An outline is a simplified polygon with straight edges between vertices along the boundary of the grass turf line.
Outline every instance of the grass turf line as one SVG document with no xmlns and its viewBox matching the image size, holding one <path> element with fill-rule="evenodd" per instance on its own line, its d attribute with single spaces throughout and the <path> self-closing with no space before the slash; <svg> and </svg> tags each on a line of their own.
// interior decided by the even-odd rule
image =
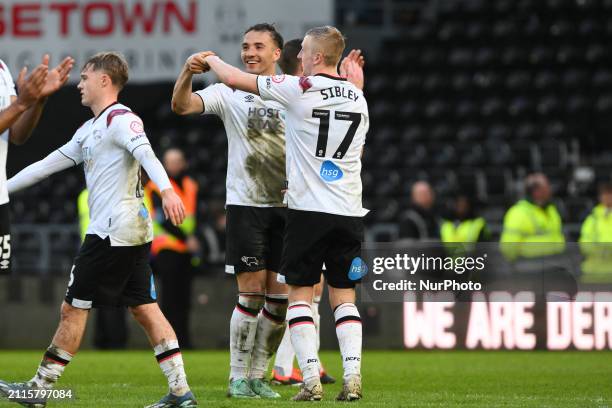
<svg viewBox="0 0 612 408">
<path fill-rule="evenodd" d="M 366 351 L 363 357 L 364 399 L 357 404 L 363 407 L 581 407 L 612 408 L 612 352 L 438 352 Z M 79 353 L 67 368 L 57 388 L 73 388 L 78 399 L 64 402 L 55 401 L 48 403 L 48 407 L 94 408 L 141 407 L 159 399 L 167 391 L 167 384 L 151 352 L 145 351 L 102 352 L 84 351 Z M 289 399 L 298 391 L 296 387 L 274 387 L 282 396 L 282 400 L 229 400 L 226 396 L 229 356 L 227 352 L 211 351 L 186 351 L 184 355 L 189 383 L 202 407 L 296 407 Z M 42 351 L 0 351 L 0 380 L 21 381 L 31 378 L 42 355 Z M 336 384 L 325 386 L 325 400 L 316 406 L 340 406 L 333 400 L 340 389 L 341 375 L 341 361 L 337 352 L 322 352 L 321 357 L 328 371 L 340 381 Z M 19 407 L 1 400 L 0 407 Z"/>
</svg>

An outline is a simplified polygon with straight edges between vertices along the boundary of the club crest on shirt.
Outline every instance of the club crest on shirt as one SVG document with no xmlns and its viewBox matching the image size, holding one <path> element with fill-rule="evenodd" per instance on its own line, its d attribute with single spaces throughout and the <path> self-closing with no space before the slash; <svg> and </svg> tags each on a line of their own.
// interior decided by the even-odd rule
<svg viewBox="0 0 612 408">
<path fill-rule="evenodd" d="M 135 133 L 143 133 L 144 131 L 143 125 L 141 122 L 137 121 L 132 121 L 130 125 L 130 129 Z"/>
<path fill-rule="evenodd" d="M 279 75 L 275 75 L 271 77 L 272 81 L 275 83 L 280 83 L 284 81 L 285 79 L 285 75 L 283 74 Z"/>
</svg>

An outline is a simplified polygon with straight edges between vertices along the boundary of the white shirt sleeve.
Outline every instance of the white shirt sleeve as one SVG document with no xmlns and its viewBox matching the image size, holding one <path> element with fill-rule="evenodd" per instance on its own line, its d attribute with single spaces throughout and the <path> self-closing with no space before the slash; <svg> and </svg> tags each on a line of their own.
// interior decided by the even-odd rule
<svg viewBox="0 0 612 408">
<path fill-rule="evenodd" d="M 9 91 L 9 96 L 17 96 L 14 82 L 10 72 L 8 68 L 5 63 L 1 60 L 0 61 L 0 74 L 2 75 L 7 87 Z"/>
<path fill-rule="evenodd" d="M 76 162 L 62 153 L 58 149 L 49 154 L 48 156 L 43 159 L 28 166 L 24 169 L 8 180 L 7 186 L 9 194 L 23 189 L 37 183 L 55 173 L 71 167 L 75 166 Z"/>
<path fill-rule="evenodd" d="M 134 150 L 133 154 L 135 158 L 142 166 L 151 180 L 157 185 L 159 191 L 163 191 L 169 188 L 173 188 L 165 170 L 152 149 L 150 145 L 142 145 Z"/>
<path fill-rule="evenodd" d="M 202 99 L 204 106 L 204 110 L 201 114 L 215 114 L 221 117 L 224 113 L 225 101 L 227 97 L 227 92 L 234 92 L 223 84 L 214 84 L 194 93 Z"/>
<path fill-rule="evenodd" d="M 143 122 L 137 115 L 132 112 L 128 112 L 115 116 L 112 120 L 109 130 L 116 144 L 125 149 L 131 154 L 133 155 L 136 148 L 150 144 L 145 132 Z"/>
<path fill-rule="evenodd" d="M 273 100 L 277 101 L 287 108 L 292 100 L 293 101 L 303 94 L 308 88 L 304 86 L 305 82 L 303 81 L 308 81 L 308 77 L 299 77 L 287 75 L 263 76 L 257 76 L 257 84 L 260 96 L 264 100 Z"/>
<path fill-rule="evenodd" d="M 75 166 L 83 162 L 82 151 L 81 146 L 77 142 L 77 133 L 65 144 L 56 150 L 67 158 L 71 160 Z"/>
<path fill-rule="evenodd" d="M 117 116 L 112 121 L 110 131 L 116 143 L 128 151 L 142 166 L 153 181 L 158 187 L 160 191 L 171 188 L 171 184 L 167 175 L 163 167 L 156 156 L 145 133 L 142 120 L 132 112 L 128 112 Z"/>
</svg>

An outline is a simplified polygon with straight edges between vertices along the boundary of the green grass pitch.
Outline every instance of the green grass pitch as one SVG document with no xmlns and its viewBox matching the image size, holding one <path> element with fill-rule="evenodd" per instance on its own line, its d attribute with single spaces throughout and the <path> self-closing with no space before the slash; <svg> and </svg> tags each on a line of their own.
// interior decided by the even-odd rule
<svg viewBox="0 0 612 408">
<path fill-rule="evenodd" d="M 363 356 L 364 400 L 353 404 L 364 407 L 579 407 L 612 407 L 612 352 L 470 352 L 366 351 Z M 94 408 L 141 407 L 157 400 L 165 393 L 167 385 L 151 353 L 146 351 L 106 352 L 82 351 L 68 367 L 57 388 L 73 388 L 77 398 L 71 401 L 49 403 L 48 407 Z M 288 400 L 297 390 L 293 387 L 275 387 L 282 396 L 282 400 L 230 400 L 225 397 L 229 357 L 227 352 L 207 351 L 187 351 L 184 355 L 189 381 L 202 407 L 293 407 L 297 404 Z M 30 379 L 43 351 L 0 351 L 0 378 L 11 381 Z M 322 352 L 320 356 L 332 375 L 341 378 L 341 362 L 337 352 Z M 319 406 L 339 406 L 346 404 L 333 401 L 341 385 L 325 386 L 324 400 Z M 18 407 L 1 400 L 0 407 Z"/>
</svg>

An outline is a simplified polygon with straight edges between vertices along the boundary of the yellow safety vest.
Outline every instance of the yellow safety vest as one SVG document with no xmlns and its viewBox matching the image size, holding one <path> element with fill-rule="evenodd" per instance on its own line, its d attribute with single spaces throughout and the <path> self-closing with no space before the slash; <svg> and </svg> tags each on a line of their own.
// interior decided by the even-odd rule
<svg viewBox="0 0 612 408">
<path fill-rule="evenodd" d="M 458 222 L 454 222 L 446 219 L 442 224 L 440 230 L 441 241 L 444 243 L 447 250 L 455 256 L 462 256 L 473 250 L 480 236 L 482 231 L 486 224 L 484 218 L 478 217 L 479 218 L 468 219 Z"/>
<path fill-rule="evenodd" d="M 519 258 L 535 258 L 564 253 L 565 247 L 565 238 L 562 231 L 562 223 L 561 218 L 555 206 L 550 204 L 543 208 L 526 200 L 520 200 L 510 208 L 504 217 L 503 230 L 500 241 L 500 248 L 504 256 L 509 260 L 513 261 Z"/>
<path fill-rule="evenodd" d="M 77 204 L 79 219 L 81 238 L 82 242 L 85 238 L 86 233 L 90 220 L 90 216 L 88 202 L 88 190 L 84 188 L 81 192 L 78 197 Z"/>
<path fill-rule="evenodd" d="M 601 204 L 595 207 L 591 213 L 585 220 L 581 228 L 581 232 L 579 240 L 581 251 L 585 258 L 582 264 L 582 270 L 583 274 L 581 280 L 588 283 L 612 282 L 612 211 Z"/>
</svg>

